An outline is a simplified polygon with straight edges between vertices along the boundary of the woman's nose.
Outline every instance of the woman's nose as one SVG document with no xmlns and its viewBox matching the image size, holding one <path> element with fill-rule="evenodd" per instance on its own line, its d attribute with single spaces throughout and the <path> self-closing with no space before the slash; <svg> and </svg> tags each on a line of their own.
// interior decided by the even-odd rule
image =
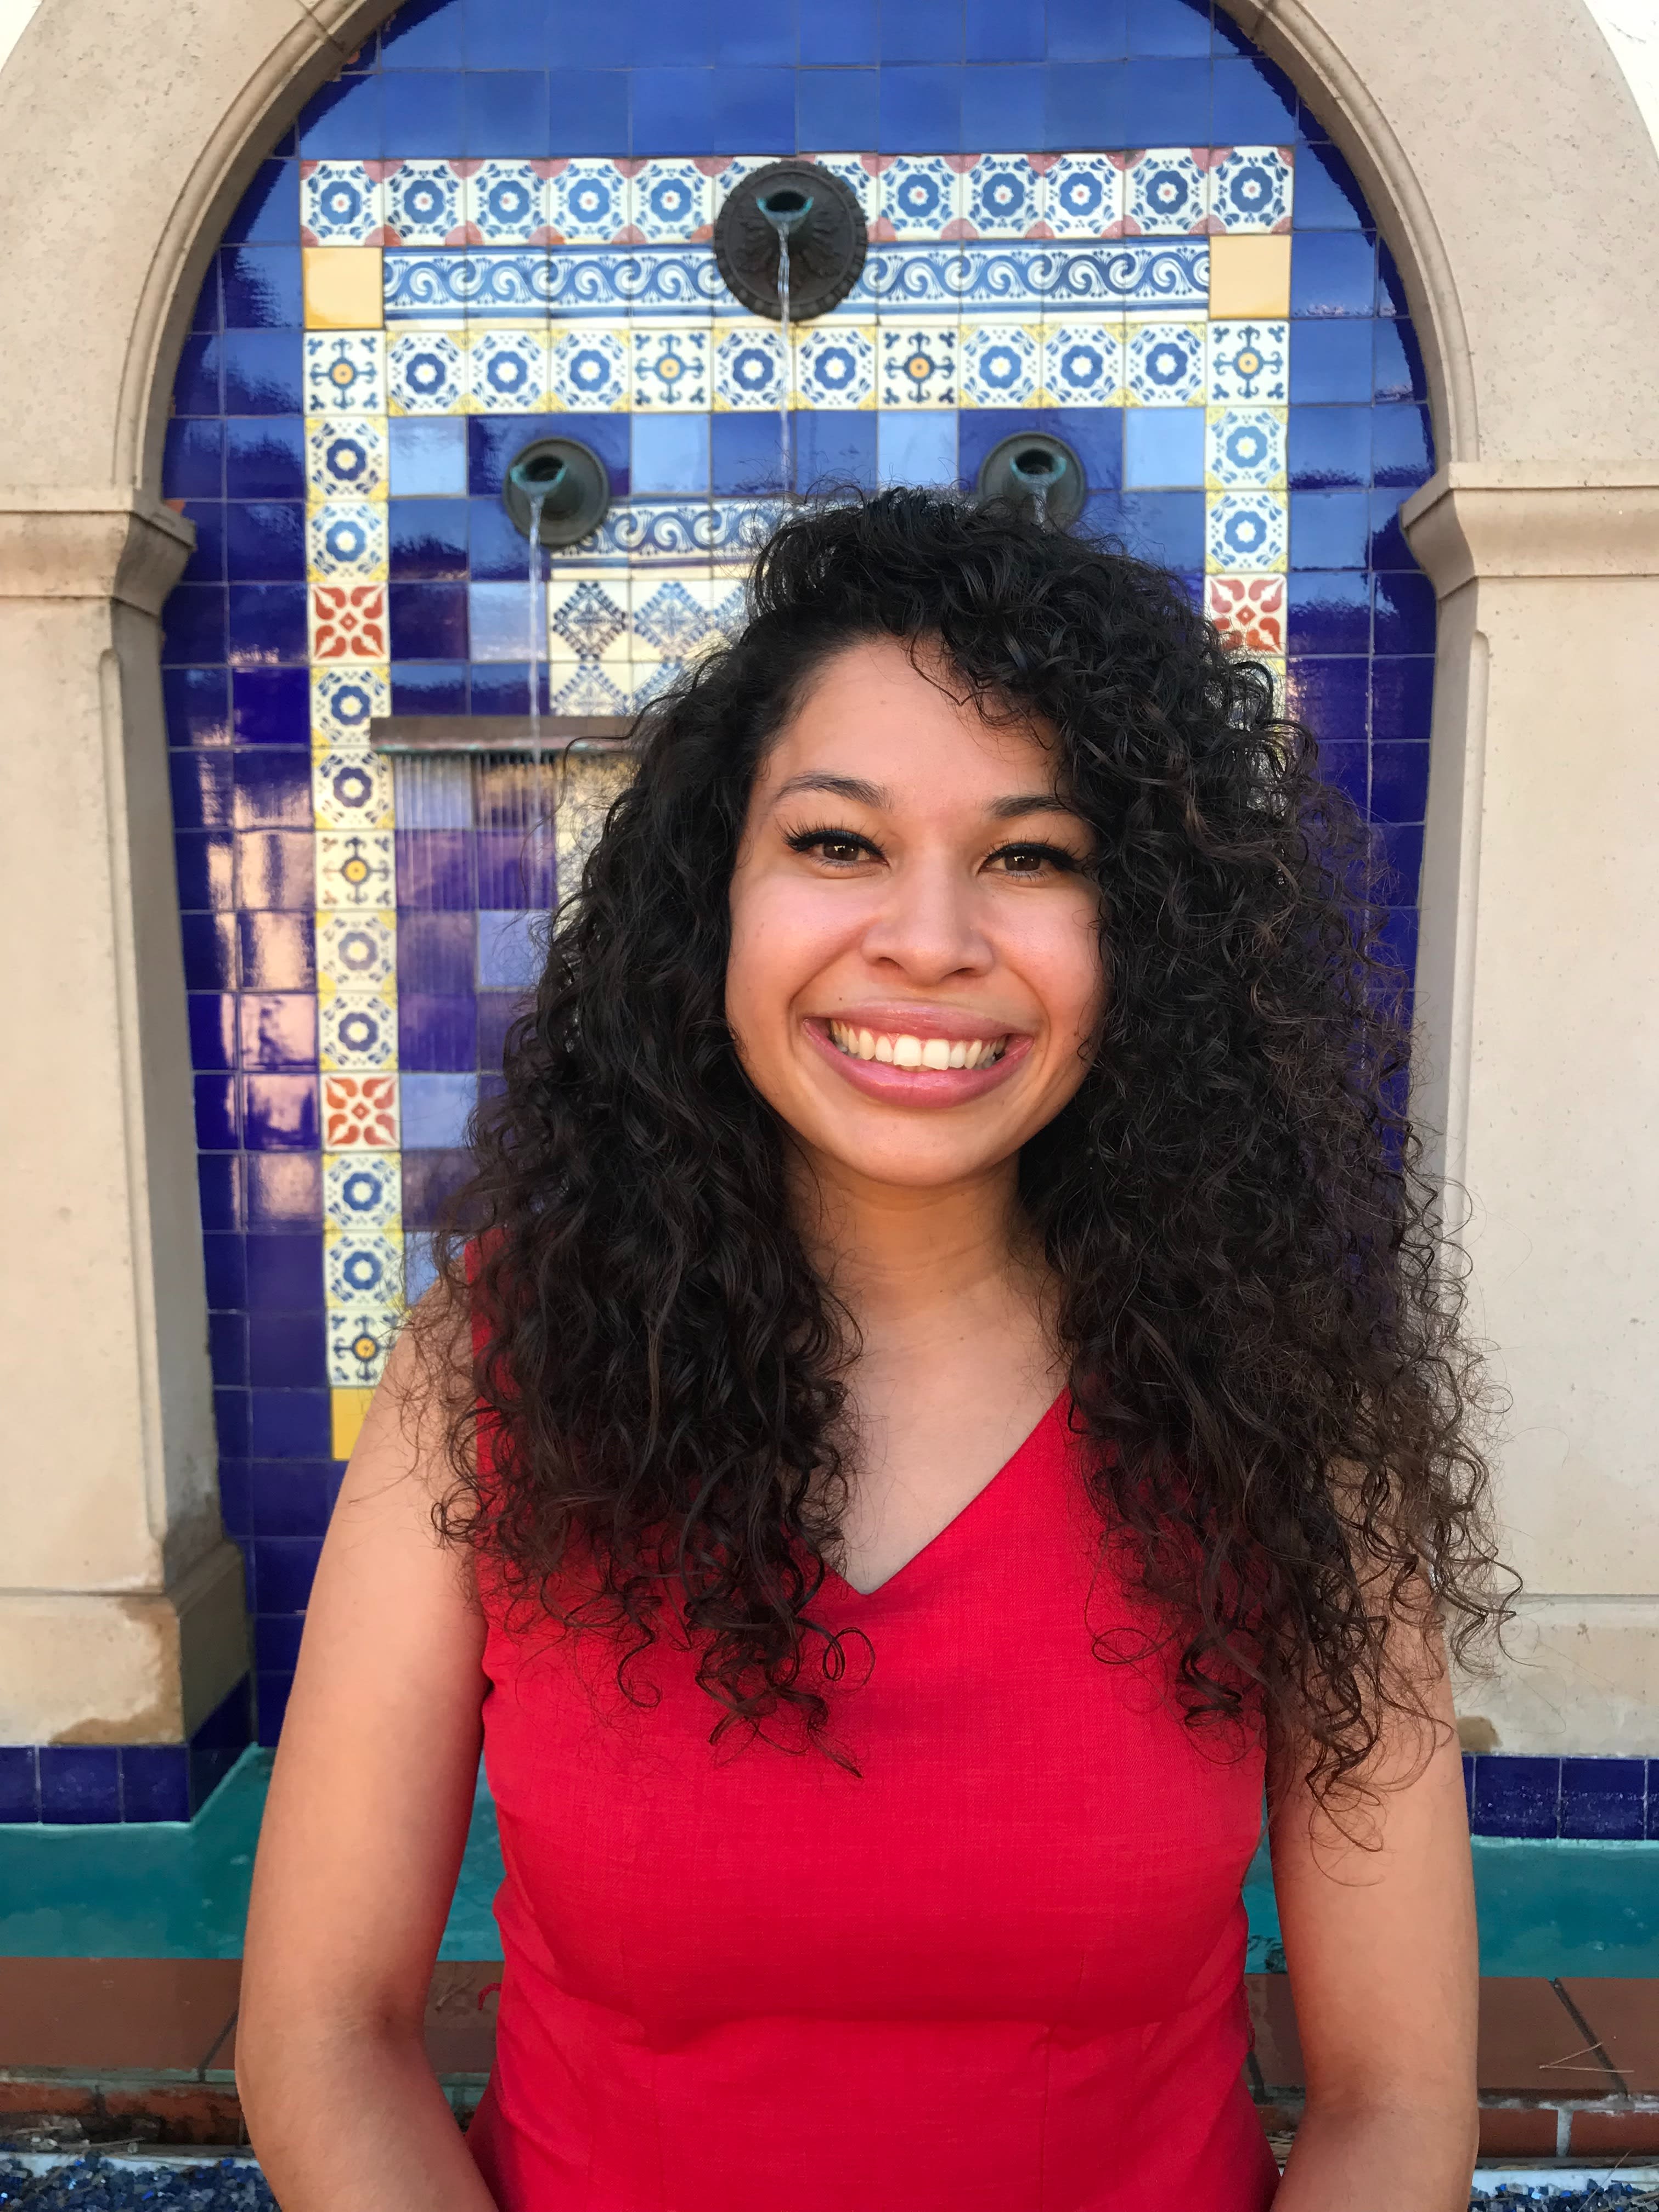
<svg viewBox="0 0 1659 2212">
<path fill-rule="evenodd" d="M 915 859 L 898 867 L 890 878 L 879 908 L 866 929 L 862 948 L 872 963 L 892 964 L 919 982 L 965 972 L 982 972 L 994 963 L 994 952 L 981 925 L 972 882 L 962 874 L 959 866 L 944 859 Z"/>
</svg>

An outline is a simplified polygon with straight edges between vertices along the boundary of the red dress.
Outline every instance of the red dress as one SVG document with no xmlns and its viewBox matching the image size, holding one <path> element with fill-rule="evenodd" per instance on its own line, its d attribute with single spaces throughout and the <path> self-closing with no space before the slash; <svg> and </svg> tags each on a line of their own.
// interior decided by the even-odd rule
<svg viewBox="0 0 1659 2212">
<path fill-rule="evenodd" d="M 718 1714 L 683 1648 L 659 1642 L 644 1662 L 661 1700 L 644 1711 L 616 1692 L 616 1648 L 601 1637 L 509 1629 L 488 1594 L 486 1752 L 507 1871 L 496 1904 L 505 1957 L 495 2072 L 468 2140 L 502 2212 L 1263 2212 L 1278 2176 L 1241 2075 L 1248 2047 L 1241 1881 L 1258 1838 L 1263 1771 L 1258 1751 L 1229 1759 L 1195 1741 L 1154 1680 L 1093 1655 L 1091 1632 L 1130 1618 L 1130 1600 L 1098 1556 L 1099 1517 L 1085 1497 L 1061 1399 L 986 1489 L 908 1565 L 868 1596 L 832 1576 L 815 1608 L 828 1625 L 865 1630 L 874 1655 L 865 1680 L 830 1686 L 833 1733 L 862 1771 L 855 1778 L 821 1753 L 708 1737 Z"/>
</svg>

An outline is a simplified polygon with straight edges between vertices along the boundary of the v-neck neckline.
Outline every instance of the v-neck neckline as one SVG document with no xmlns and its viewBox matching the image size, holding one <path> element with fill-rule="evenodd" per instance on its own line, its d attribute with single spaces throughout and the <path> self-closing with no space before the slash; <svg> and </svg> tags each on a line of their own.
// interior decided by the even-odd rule
<svg viewBox="0 0 1659 2212">
<path fill-rule="evenodd" d="M 870 1607 L 935 1560 L 939 1550 L 984 1504 L 985 1501 L 1005 1486 L 1006 1480 L 1058 1413 L 1068 1394 L 1064 1387 L 1010 1455 L 959 1510 L 900 1566 L 870 1590 L 860 1590 L 825 1562 L 824 1578 L 845 1601 L 860 1608 Z"/>
</svg>

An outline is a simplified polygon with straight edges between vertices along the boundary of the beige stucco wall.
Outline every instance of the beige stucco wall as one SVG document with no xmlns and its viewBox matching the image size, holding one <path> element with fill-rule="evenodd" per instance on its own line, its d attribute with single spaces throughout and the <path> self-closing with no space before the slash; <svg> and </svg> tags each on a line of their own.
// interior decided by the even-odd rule
<svg viewBox="0 0 1659 2212">
<path fill-rule="evenodd" d="M 1659 1751 L 1659 1555 L 1648 1357 L 1659 1313 L 1659 1195 L 1653 1181 L 1654 1015 L 1643 982 L 1659 963 L 1659 902 L 1647 898 L 1655 795 L 1641 688 L 1659 594 L 1654 503 L 1659 497 L 1659 240 L 1650 226 L 1659 158 L 1607 41 L 1583 0 L 1228 0 L 1238 19 L 1315 99 L 1357 169 L 1404 270 L 1431 371 L 1442 474 L 1415 501 L 1414 542 L 1445 599 L 1424 907 L 1420 1053 L 1425 1111 L 1472 1192 L 1480 1315 L 1514 1400 L 1500 1459 L 1510 1545 L 1535 1592 L 1515 1665 L 1470 1698 L 1504 1747 Z M 0 1479 L 0 1737 L 176 1733 L 241 1661 L 234 1557 L 216 1528 L 176 906 L 166 844 L 154 616 L 183 550 L 155 495 L 166 397 L 191 300 L 220 228 L 275 129 L 390 5 L 380 0 L 41 0 L 0 73 L 0 201 L 32 216 L 0 228 L 0 659 L 8 672 L 0 833 L 0 1033 L 30 1040 L 9 1072 L 0 1171 L 16 1266 L 0 1289 L 9 1446 Z M 122 191 L 108 192 L 109 149 L 119 147 Z"/>
</svg>

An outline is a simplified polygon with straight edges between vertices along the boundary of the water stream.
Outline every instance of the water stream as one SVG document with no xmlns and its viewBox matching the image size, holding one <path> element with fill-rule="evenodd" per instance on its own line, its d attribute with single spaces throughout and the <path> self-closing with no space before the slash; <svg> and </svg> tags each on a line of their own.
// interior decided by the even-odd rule
<svg viewBox="0 0 1659 2212">
<path fill-rule="evenodd" d="M 788 228 L 778 222 L 779 256 L 777 280 L 783 362 L 780 416 L 780 471 L 781 499 L 787 507 L 793 496 L 792 411 L 790 403 L 793 397 L 793 368 L 789 313 L 790 303 L 790 263 Z"/>
<path fill-rule="evenodd" d="M 544 505 L 553 487 L 550 483 L 529 490 L 528 566 L 530 644 L 529 688 L 530 755 L 536 769 L 539 769 L 542 757 L 539 692 L 539 669 L 546 647 L 546 564 L 540 534 Z"/>
</svg>

